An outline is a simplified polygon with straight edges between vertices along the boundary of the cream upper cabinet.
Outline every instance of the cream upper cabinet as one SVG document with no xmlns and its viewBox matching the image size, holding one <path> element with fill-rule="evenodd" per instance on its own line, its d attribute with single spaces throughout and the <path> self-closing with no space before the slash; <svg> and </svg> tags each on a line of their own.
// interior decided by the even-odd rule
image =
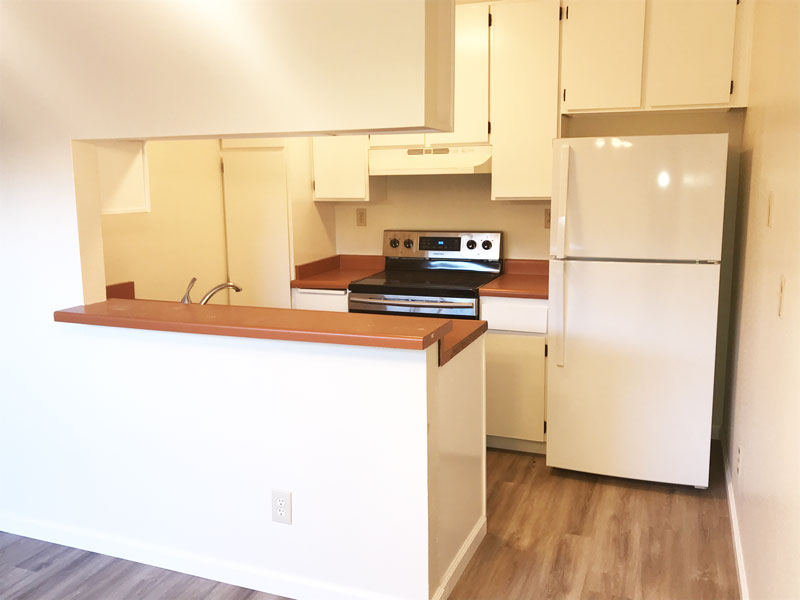
<svg viewBox="0 0 800 600">
<path fill-rule="evenodd" d="M 642 64 L 645 23 L 645 0 L 568 0 L 563 9 L 562 33 L 563 37 L 562 58 L 562 112 L 584 109 L 604 109 L 637 108 L 641 105 Z"/>
<path fill-rule="evenodd" d="M 491 199 L 498 200 L 549 198 L 551 187 L 552 142 L 557 135 L 558 111 L 558 64 L 559 0 L 522 0 L 492 5 L 491 48 L 491 114 L 492 174 Z"/>
<path fill-rule="evenodd" d="M 651 107 L 663 107 L 688 105 L 729 104 L 731 91 L 730 87 L 733 58 L 737 4 L 735 0 L 647 0 L 646 102 Z"/>
<path fill-rule="evenodd" d="M 420 134 L 386 134 L 370 136 L 370 144 L 371 148 L 488 144 L 489 95 L 489 6 L 485 4 L 461 4 L 456 6 L 455 15 L 454 128 L 453 132 Z"/>
<path fill-rule="evenodd" d="M 489 96 L 489 10 L 487 4 L 466 4 L 456 6 L 455 17 L 455 82 L 454 103 L 454 132 L 448 133 L 426 134 L 426 145 L 488 144 Z"/>
<path fill-rule="evenodd" d="M 740 99 L 731 97 L 736 46 L 742 54 L 748 42 L 747 30 L 737 31 L 737 12 L 743 10 L 735 0 L 563 0 L 562 41 L 562 113 L 594 110 L 662 110 L 672 108 L 742 105 Z M 746 64 L 737 69 L 741 85 L 746 86 Z"/>
<path fill-rule="evenodd" d="M 314 201 L 334 201 L 338 200 L 355 201 L 369 201 L 368 146 L 368 135 L 355 135 L 352 136 L 313 137 Z"/>
</svg>

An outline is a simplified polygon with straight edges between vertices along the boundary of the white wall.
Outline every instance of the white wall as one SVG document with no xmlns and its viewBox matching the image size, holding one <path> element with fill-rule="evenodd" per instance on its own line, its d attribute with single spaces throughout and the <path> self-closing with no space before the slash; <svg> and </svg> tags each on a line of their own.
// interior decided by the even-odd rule
<svg viewBox="0 0 800 600">
<path fill-rule="evenodd" d="M 427 410 L 429 379 L 437 377 L 437 345 L 421 351 L 158 332 L 55 323 L 60 341 L 92 369 L 93 377 L 77 369 L 58 372 L 58 384 L 65 394 L 14 405 L 11 430 L 4 412 L 0 456 L 14 459 L 0 461 L 0 529 L 304 600 L 427 600 L 429 580 Z M 271 490 L 292 491 L 293 525 L 271 522 Z M 389 379 L 395 383 L 376 399 L 375 388 Z M 474 502 L 477 482 L 472 478 L 470 508 Z M 475 373 L 475 359 L 467 368 Z M 314 377 L 306 377 L 312 364 Z"/>
<path fill-rule="evenodd" d="M 520 259 L 547 259 L 549 255 L 549 229 L 544 229 L 544 210 L 549 207 L 549 202 L 519 201 L 498 202 L 490 200 L 490 175 L 449 175 L 421 176 L 386 176 L 386 193 L 371 195 L 369 203 L 337 204 L 336 209 L 336 236 L 337 252 L 343 254 L 382 254 L 382 232 L 386 229 L 416 229 L 431 230 L 500 231 L 504 233 L 504 257 Z M 356 208 L 367 208 L 367 227 L 356 226 Z"/>
<path fill-rule="evenodd" d="M 800 133 L 800 3 L 782 0 L 759 0 L 755 5 L 755 21 L 750 98 L 744 129 L 737 256 L 732 363 L 727 453 L 732 473 L 732 496 L 738 527 L 737 544 L 750 597 L 755 600 L 800 599 L 800 358 Z M 785 282 L 781 316 L 778 312 L 782 276 Z M 740 470 L 736 473 L 738 448 L 741 452 Z"/>
<path fill-rule="evenodd" d="M 285 150 L 288 175 L 287 179 L 291 221 L 293 265 L 298 265 L 328 257 L 336 254 L 336 235 L 335 208 L 333 204 L 313 201 L 312 138 L 287 138 Z"/>
<path fill-rule="evenodd" d="M 106 284 L 134 281 L 137 298 L 170 301 L 180 300 L 190 279 L 198 277 L 192 292 L 193 301 L 199 302 L 205 292 L 228 278 L 219 140 L 147 142 L 146 155 L 150 196 L 150 212 L 102 215 L 102 222 Z M 224 290 L 213 297 L 211 303 L 228 304 L 228 291 Z M 78 194 L 79 205 L 85 199 Z"/>
<path fill-rule="evenodd" d="M 103 419 L 85 423 L 72 412 L 123 420 L 145 400 L 162 409 L 172 406 L 187 381 L 207 373 L 189 364 L 181 376 L 170 369 L 191 346 L 167 343 L 159 333 L 120 329 L 105 337 L 98 328 L 54 324 L 53 310 L 84 303 L 70 140 L 76 139 L 162 137 L 268 132 L 291 129 L 309 132 L 395 125 L 421 125 L 425 93 L 418 81 L 425 74 L 418 61 L 426 34 L 435 39 L 437 31 L 426 31 L 422 1 L 372 2 L 312 2 L 270 2 L 235 4 L 228 2 L 3 2 L 0 7 L 0 274 L 14 286 L 0 296 L 0 309 L 5 316 L 0 351 L 0 511 L 21 520 L 58 523 L 66 528 L 86 527 L 85 514 L 66 502 L 75 484 L 88 483 L 82 493 L 103 493 L 104 465 L 111 470 L 120 466 L 103 458 L 107 446 L 86 447 L 78 432 L 106 426 Z M 230 340 L 210 336 L 202 341 L 209 371 L 225 362 Z M 104 284 L 103 263 L 94 256 L 87 277 L 97 294 Z M 225 396 L 198 386 L 192 401 L 223 406 Z M 94 211 L 92 245 L 99 252 L 99 211 Z M 252 365 L 253 346 L 242 344 L 236 355 Z M 251 18 L 242 7 L 263 7 L 270 18 Z M 444 20 L 440 37 L 448 41 L 452 24 Z M 176 428 L 172 439 L 177 445 L 186 432 Z M 83 478 L 87 463 L 98 477 Z M 61 462 L 62 455 L 87 459 Z M 265 383 L 261 377 L 250 389 Z"/>
<path fill-rule="evenodd" d="M 166 0 L 158 2 L 109 2 L 101 0 L 78 2 L 16 2 L 4 1 L 6 47 L 47 77 L 28 82 L 31 99 L 43 103 L 37 108 L 59 109 L 59 118 L 75 137 L 95 139 L 376 129 L 447 127 L 451 122 L 453 5 L 446 0 L 360 0 L 320 2 L 316 0 L 203 0 Z M 92 120 L 78 124 L 73 115 L 92 107 Z M 148 115 L 146 122 L 134 117 Z"/>
</svg>

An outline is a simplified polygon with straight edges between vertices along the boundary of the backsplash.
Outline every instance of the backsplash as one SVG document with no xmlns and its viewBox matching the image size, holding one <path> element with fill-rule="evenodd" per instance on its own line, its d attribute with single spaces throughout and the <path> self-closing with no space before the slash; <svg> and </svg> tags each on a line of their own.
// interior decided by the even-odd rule
<svg viewBox="0 0 800 600">
<path fill-rule="evenodd" d="M 549 230 L 544 227 L 545 211 L 550 205 L 549 201 L 490 201 L 491 175 L 421 175 L 417 176 L 390 176 L 379 182 L 377 177 L 371 178 L 381 193 L 371 194 L 370 203 L 337 204 L 336 209 L 336 230 L 337 250 L 338 254 L 382 254 L 382 232 L 386 229 L 421 229 L 430 230 L 501 231 L 504 235 L 504 256 L 508 258 L 529 259 L 547 259 L 549 254 Z M 356 208 L 367 208 L 367 227 L 356 225 Z"/>
</svg>

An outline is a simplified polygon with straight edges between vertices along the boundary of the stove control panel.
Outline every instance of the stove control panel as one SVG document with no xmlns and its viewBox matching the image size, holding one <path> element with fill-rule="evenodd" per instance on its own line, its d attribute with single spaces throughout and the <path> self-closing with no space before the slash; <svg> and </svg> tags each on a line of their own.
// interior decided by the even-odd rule
<svg viewBox="0 0 800 600">
<path fill-rule="evenodd" d="M 498 261 L 501 257 L 501 242 L 502 234 L 497 232 L 420 231 L 385 230 L 383 244 L 383 254 L 387 257 L 443 259 L 465 259 Z"/>
</svg>

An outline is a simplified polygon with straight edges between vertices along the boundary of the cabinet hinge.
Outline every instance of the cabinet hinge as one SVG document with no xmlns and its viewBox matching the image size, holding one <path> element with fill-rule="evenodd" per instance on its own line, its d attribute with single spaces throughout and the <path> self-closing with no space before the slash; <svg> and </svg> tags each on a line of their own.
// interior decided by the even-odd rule
<svg viewBox="0 0 800 600">
<path fill-rule="evenodd" d="M 544 429 L 543 433 L 547 434 L 547 421 L 544 421 Z"/>
<path fill-rule="evenodd" d="M 564 88 L 562 97 L 563 101 L 566 101 L 566 88 Z"/>
<path fill-rule="evenodd" d="M 491 121 L 489 121 L 488 124 L 488 134 L 491 134 Z"/>
<path fill-rule="evenodd" d="M 549 345 L 545 344 L 544 349 L 544 356 L 547 357 L 548 357 L 548 346 Z"/>
<path fill-rule="evenodd" d="M 559 6 L 559 20 L 563 20 L 563 7 Z"/>
<path fill-rule="evenodd" d="M 315 190 L 316 188 L 316 184 L 315 180 L 312 180 L 312 190 Z"/>
<path fill-rule="evenodd" d="M 224 160 L 222 159 L 221 158 L 220 163 L 221 173 L 225 174 L 224 173 Z"/>
<path fill-rule="evenodd" d="M 567 19 L 568 21 L 569 15 L 569 6 L 566 6 L 565 11 L 565 19 Z"/>
<path fill-rule="evenodd" d="M 732 96 L 734 89 L 734 82 L 735 81 L 731 80 L 730 85 L 730 93 Z"/>
<path fill-rule="evenodd" d="M 491 27 L 492 25 L 492 15 L 490 12 L 488 15 L 488 26 Z"/>
</svg>

